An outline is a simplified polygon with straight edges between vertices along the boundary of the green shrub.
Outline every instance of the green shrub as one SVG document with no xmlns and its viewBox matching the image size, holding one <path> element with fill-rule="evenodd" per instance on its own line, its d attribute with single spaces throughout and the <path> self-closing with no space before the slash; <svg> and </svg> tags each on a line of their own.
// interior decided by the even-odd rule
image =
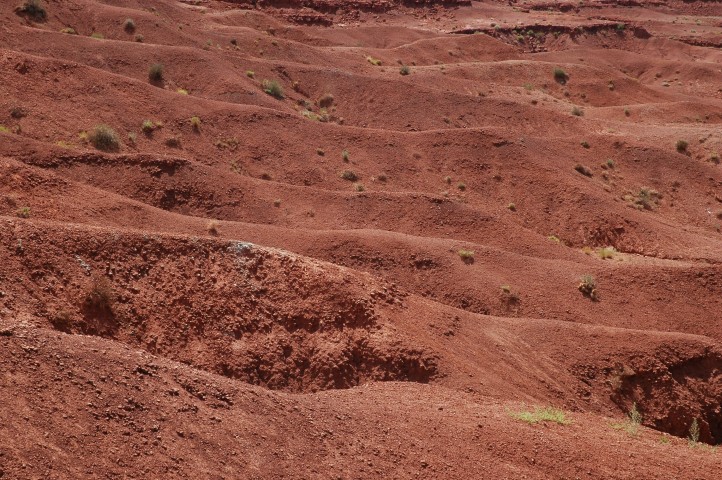
<svg viewBox="0 0 722 480">
<path fill-rule="evenodd" d="M 683 140 L 678 140 L 676 143 L 676 150 L 680 153 L 686 153 L 689 145 L 687 141 Z"/>
<path fill-rule="evenodd" d="M 409 75 L 411 71 L 409 66 L 406 65 L 402 65 L 400 69 L 400 74 L 404 76 Z"/>
<path fill-rule="evenodd" d="M 369 63 L 375 66 L 379 66 L 382 64 L 381 60 L 375 58 L 371 56 L 368 56 L 366 59 Z"/>
<path fill-rule="evenodd" d="M 281 100 L 285 98 L 285 95 L 282 87 L 277 81 L 273 80 L 263 80 L 262 85 L 263 91 L 269 95 L 277 99 Z"/>
<path fill-rule="evenodd" d="M 473 250 L 463 249 L 459 249 L 457 253 L 462 260 L 466 261 L 471 260 L 474 258 L 475 253 Z"/>
<path fill-rule="evenodd" d="M 154 122 L 150 120 L 144 120 L 141 126 L 141 131 L 147 135 L 151 133 L 155 130 L 156 126 Z"/>
<path fill-rule="evenodd" d="M 254 78 L 255 76 L 255 72 L 251 70 L 247 70 L 246 72 L 246 76 L 249 78 Z"/>
<path fill-rule="evenodd" d="M 29 207 L 23 207 L 19 209 L 16 211 L 18 217 L 26 219 L 30 217 L 31 211 Z"/>
<path fill-rule="evenodd" d="M 193 116 L 190 120 L 190 123 L 193 129 L 197 131 L 200 130 L 201 123 L 201 119 L 197 116 Z"/>
<path fill-rule="evenodd" d="M 159 82 L 163 80 L 164 76 L 164 67 L 161 63 L 156 63 L 149 66 L 148 77 L 151 82 Z"/>
<path fill-rule="evenodd" d="M 557 82 L 561 84 L 565 84 L 568 80 L 568 74 L 562 69 L 558 67 L 554 68 L 553 73 L 554 78 Z"/>
<path fill-rule="evenodd" d="M 534 411 L 524 411 L 511 413 L 512 418 L 523 421 L 530 424 L 536 424 L 542 422 L 552 422 L 564 425 L 571 423 L 566 417 L 565 411 L 551 407 L 535 407 Z"/>
<path fill-rule="evenodd" d="M 109 126 L 101 124 L 94 127 L 93 131 L 88 138 L 95 148 L 102 151 L 117 151 L 120 147 L 120 140 L 118 134 Z"/>
</svg>

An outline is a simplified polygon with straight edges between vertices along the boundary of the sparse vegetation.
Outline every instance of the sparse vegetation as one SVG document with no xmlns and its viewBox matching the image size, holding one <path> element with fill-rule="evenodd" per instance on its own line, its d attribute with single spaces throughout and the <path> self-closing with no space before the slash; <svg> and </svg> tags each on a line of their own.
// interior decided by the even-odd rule
<svg viewBox="0 0 722 480">
<path fill-rule="evenodd" d="M 335 100 L 335 98 L 332 94 L 328 93 L 327 93 L 323 95 L 318 99 L 317 103 L 320 108 L 326 108 L 326 109 L 330 108 L 333 104 Z"/>
<path fill-rule="evenodd" d="M 273 203 L 276 208 L 280 207 L 281 205 L 281 200 L 279 199 L 275 199 Z"/>
<path fill-rule="evenodd" d="M 590 144 L 586 141 L 583 141 L 579 143 L 583 148 L 588 149 L 590 148 Z"/>
<path fill-rule="evenodd" d="M 134 20 L 130 18 L 128 18 L 124 21 L 123 25 L 123 29 L 128 33 L 134 33 L 136 29 L 136 25 Z"/>
<path fill-rule="evenodd" d="M 145 42 L 144 41 L 144 36 L 141 34 L 136 34 L 134 38 L 135 41 L 139 43 Z"/>
<path fill-rule="evenodd" d="M 77 33 L 75 29 L 71 27 L 65 27 L 60 30 L 60 33 L 72 35 L 77 35 Z"/>
<path fill-rule="evenodd" d="M 575 116 L 583 116 L 584 114 L 584 112 L 580 107 L 576 106 L 574 108 L 573 106 L 571 113 Z"/>
<path fill-rule="evenodd" d="M 26 219 L 30 217 L 31 213 L 31 211 L 29 207 L 20 207 L 22 208 L 18 209 L 16 213 L 18 217 Z"/>
<path fill-rule="evenodd" d="M 404 76 L 408 75 L 412 72 L 411 71 L 410 67 L 406 65 L 402 65 L 400 69 L 400 74 Z"/>
<path fill-rule="evenodd" d="M 105 38 L 103 34 L 98 32 L 95 32 L 91 34 L 90 37 L 94 39 L 103 39 Z"/>
<path fill-rule="evenodd" d="M 507 207 L 510 211 L 515 212 L 517 208 L 516 207 L 515 203 L 509 203 Z"/>
<path fill-rule="evenodd" d="M 197 116 L 193 116 L 190 120 L 191 127 L 196 131 L 200 130 L 201 123 L 201 119 Z"/>
<path fill-rule="evenodd" d="M 161 82 L 164 77 L 164 67 L 161 63 L 156 63 L 149 66 L 148 77 L 151 82 Z"/>
<path fill-rule="evenodd" d="M 556 67 L 553 71 L 554 80 L 563 85 L 567 82 L 569 77 L 567 73 L 562 69 L 558 67 Z"/>
<path fill-rule="evenodd" d="M 47 16 L 47 12 L 41 0 L 26 0 L 21 6 L 16 9 L 18 13 L 26 16 L 36 21 L 42 21 L 46 20 Z"/>
<path fill-rule="evenodd" d="M 111 313 L 116 300 L 116 296 L 111 283 L 109 279 L 102 276 L 92 278 L 90 287 L 85 300 L 86 304 L 94 310 L 106 313 Z"/>
<path fill-rule="evenodd" d="M 587 274 L 582 276 L 578 289 L 585 297 L 595 300 L 598 298 L 597 293 L 597 286 L 596 281 L 592 275 Z"/>
<path fill-rule="evenodd" d="M 638 427 L 642 424 L 643 418 L 640 412 L 638 411 L 636 402 L 635 402 L 628 413 L 625 421 L 620 423 L 615 423 L 610 426 L 615 429 L 624 431 L 628 434 L 632 436 L 637 435 Z"/>
<path fill-rule="evenodd" d="M 141 126 L 141 130 L 144 134 L 148 135 L 152 133 L 155 129 L 156 125 L 153 121 L 149 120 L 144 120 Z"/>
<path fill-rule="evenodd" d="M 171 136 L 171 137 L 166 138 L 164 142 L 165 145 L 171 148 L 175 148 L 179 149 L 182 147 L 180 138 L 175 136 Z"/>
<path fill-rule="evenodd" d="M 605 247 L 601 248 L 598 250 L 598 254 L 601 259 L 611 259 L 613 258 L 616 251 L 614 247 L 609 246 L 611 247 Z"/>
<path fill-rule="evenodd" d="M 689 145 L 687 141 L 683 140 L 678 140 L 676 143 L 676 148 L 677 152 L 682 153 L 687 153 Z"/>
<path fill-rule="evenodd" d="M 458 182 L 457 188 L 462 192 L 466 190 L 466 186 L 465 183 L 461 182 L 459 184 Z"/>
<path fill-rule="evenodd" d="M 262 84 L 262 88 L 265 93 L 277 99 L 281 100 L 285 98 L 285 95 L 282 87 L 277 81 L 273 80 L 263 80 Z"/>
<path fill-rule="evenodd" d="M 472 263 L 474 262 L 474 258 L 475 252 L 472 250 L 464 249 L 460 249 L 457 253 L 464 263 Z"/>
<path fill-rule="evenodd" d="M 317 148 L 316 151 L 317 155 L 321 156 L 325 156 L 325 151 L 323 149 L 319 148 Z"/>
<path fill-rule="evenodd" d="M 355 181 L 359 179 L 358 175 L 354 172 L 350 170 L 344 170 L 340 175 L 341 178 L 345 180 L 351 181 Z"/>
<path fill-rule="evenodd" d="M 247 77 L 252 79 L 255 78 L 255 72 L 251 70 L 247 70 L 246 73 L 246 75 Z"/>
<path fill-rule="evenodd" d="M 112 128 L 107 125 L 102 124 L 94 127 L 93 131 L 88 138 L 95 148 L 102 151 L 116 151 L 120 149 L 120 140 L 118 135 Z"/>
<path fill-rule="evenodd" d="M 181 95 L 185 95 L 185 96 L 189 95 L 189 91 L 183 88 L 178 88 L 175 92 Z"/>
<path fill-rule="evenodd" d="M 696 445 L 699 441 L 700 435 L 700 429 L 698 421 L 695 417 L 690 426 L 689 431 L 689 435 L 688 437 L 689 441 L 692 445 Z"/>
<path fill-rule="evenodd" d="M 348 150 L 343 150 L 341 155 L 344 162 L 349 162 L 349 158 L 350 154 L 349 154 Z"/>
<path fill-rule="evenodd" d="M 709 161 L 715 164 L 720 164 L 720 156 L 718 153 L 714 152 L 715 153 L 710 154 Z"/>
<path fill-rule="evenodd" d="M 355 183 L 354 185 L 354 189 L 358 192 L 363 192 L 365 189 L 364 185 L 360 183 Z"/>
<path fill-rule="evenodd" d="M 658 204 L 661 194 L 656 190 L 652 189 L 648 187 L 642 187 L 639 192 L 635 201 L 638 208 L 648 210 L 652 210 L 654 206 Z"/>
<path fill-rule="evenodd" d="M 366 57 L 366 59 L 369 63 L 375 66 L 379 66 L 382 64 L 381 60 L 375 58 L 371 56 Z"/>
<path fill-rule="evenodd" d="M 219 233 L 219 226 L 218 222 L 214 220 L 210 220 L 206 226 L 207 233 L 213 236 L 217 236 Z"/>
<path fill-rule="evenodd" d="M 530 424 L 535 424 L 543 422 L 551 422 L 563 425 L 571 424 L 571 421 L 567 419 L 564 411 L 553 407 L 535 407 L 533 411 L 528 411 L 512 412 L 510 415 L 514 418 Z"/>
</svg>

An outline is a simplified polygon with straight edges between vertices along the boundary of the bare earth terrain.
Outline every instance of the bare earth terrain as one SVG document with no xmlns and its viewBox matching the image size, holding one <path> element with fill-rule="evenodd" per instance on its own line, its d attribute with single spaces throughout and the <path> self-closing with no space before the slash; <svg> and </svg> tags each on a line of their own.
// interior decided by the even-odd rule
<svg viewBox="0 0 722 480">
<path fill-rule="evenodd" d="M 0 15 L 0 479 L 722 479 L 722 356 L 722 2 L 710 1 L 231 0 L 2 0 Z"/>
</svg>

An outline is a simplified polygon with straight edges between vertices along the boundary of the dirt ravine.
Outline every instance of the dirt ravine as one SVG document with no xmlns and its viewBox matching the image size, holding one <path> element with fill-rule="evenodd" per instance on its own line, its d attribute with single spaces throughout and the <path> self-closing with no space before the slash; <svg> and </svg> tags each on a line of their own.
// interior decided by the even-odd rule
<svg viewBox="0 0 722 480">
<path fill-rule="evenodd" d="M 0 404 L 0 479 L 541 479 L 722 479 L 722 177 L 721 3 L 709 1 L 279 0 L 14 0 L 0 3 Z"/>
</svg>

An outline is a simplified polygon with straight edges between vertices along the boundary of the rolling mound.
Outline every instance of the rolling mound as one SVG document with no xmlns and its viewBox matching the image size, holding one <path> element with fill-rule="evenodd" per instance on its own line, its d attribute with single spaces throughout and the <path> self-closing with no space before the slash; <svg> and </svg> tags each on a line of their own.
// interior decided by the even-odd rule
<svg viewBox="0 0 722 480">
<path fill-rule="evenodd" d="M 539 478 L 719 478 L 722 435 L 722 151 L 718 3 L 698 1 L 608 2 L 333 0 L 273 1 L 18 0 L 0 5 L 0 288 L 0 478 Z"/>
</svg>

